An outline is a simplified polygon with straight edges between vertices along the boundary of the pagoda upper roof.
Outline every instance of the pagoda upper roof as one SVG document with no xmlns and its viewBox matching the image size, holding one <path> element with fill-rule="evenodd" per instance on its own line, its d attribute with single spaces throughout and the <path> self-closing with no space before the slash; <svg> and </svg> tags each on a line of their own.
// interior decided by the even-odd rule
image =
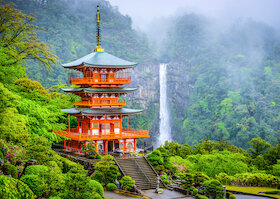
<svg viewBox="0 0 280 199">
<path fill-rule="evenodd" d="M 131 88 L 115 87 L 107 87 L 95 88 L 90 87 L 86 88 L 70 88 L 62 89 L 63 91 L 68 92 L 79 92 L 84 91 L 84 92 L 101 93 L 125 93 L 132 92 L 138 89 L 136 88 Z"/>
<path fill-rule="evenodd" d="M 110 54 L 105 52 L 93 52 L 83 57 L 71 62 L 66 64 L 62 64 L 63 67 L 68 68 L 73 68 L 85 65 L 88 66 L 103 68 L 132 68 L 136 66 L 138 64 L 133 62 L 132 62 L 121 59 Z"/>
<path fill-rule="evenodd" d="M 68 113 L 69 114 L 75 114 L 92 115 L 117 115 L 122 114 L 126 115 L 137 114 L 143 111 L 144 110 L 139 109 L 135 109 L 121 108 L 114 108 L 110 109 L 104 108 L 100 109 L 84 108 L 71 108 L 69 109 L 60 109 L 63 111 Z"/>
</svg>

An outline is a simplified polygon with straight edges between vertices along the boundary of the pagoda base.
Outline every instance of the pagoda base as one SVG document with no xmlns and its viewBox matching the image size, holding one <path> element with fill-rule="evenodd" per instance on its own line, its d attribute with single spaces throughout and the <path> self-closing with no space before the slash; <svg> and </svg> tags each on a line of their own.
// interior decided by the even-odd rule
<svg viewBox="0 0 280 199">
<path fill-rule="evenodd" d="M 96 148 L 96 151 L 100 154 L 120 153 L 125 153 L 136 152 L 137 148 L 137 140 L 138 139 L 135 138 L 131 139 L 122 139 L 102 140 L 85 141 L 69 140 L 64 140 L 64 152 L 73 152 L 84 156 L 84 152 L 82 150 L 82 146 L 88 144 L 94 143 Z"/>
</svg>

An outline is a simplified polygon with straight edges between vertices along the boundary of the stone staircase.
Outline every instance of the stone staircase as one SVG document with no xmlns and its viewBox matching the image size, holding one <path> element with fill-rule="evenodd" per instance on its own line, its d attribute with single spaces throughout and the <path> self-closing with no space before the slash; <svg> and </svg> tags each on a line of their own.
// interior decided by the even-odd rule
<svg viewBox="0 0 280 199">
<path fill-rule="evenodd" d="M 157 174 L 153 169 L 151 166 L 144 157 L 136 157 L 134 158 L 129 158 L 125 159 L 119 158 L 115 158 L 115 161 L 119 168 L 123 174 L 123 175 L 132 177 L 135 182 L 137 189 L 143 190 L 154 189 L 157 187 Z M 164 187 L 164 185 L 161 180 L 159 185 L 160 187 Z"/>
</svg>

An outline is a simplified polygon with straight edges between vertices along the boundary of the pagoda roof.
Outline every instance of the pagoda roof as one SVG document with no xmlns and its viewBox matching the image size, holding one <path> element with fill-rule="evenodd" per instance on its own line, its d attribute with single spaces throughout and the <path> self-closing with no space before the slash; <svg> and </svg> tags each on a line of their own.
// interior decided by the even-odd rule
<svg viewBox="0 0 280 199">
<path fill-rule="evenodd" d="M 132 68 L 136 66 L 138 64 L 133 62 L 132 62 L 121 59 L 110 54 L 105 52 L 93 52 L 83 57 L 71 62 L 66 64 L 62 64 L 63 67 L 66 68 L 73 68 L 85 65 L 94 67 L 111 68 Z"/>
<path fill-rule="evenodd" d="M 125 93 L 132 92 L 138 89 L 136 88 L 131 88 L 115 87 L 108 87 L 94 88 L 91 87 L 87 88 L 70 88 L 62 89 L 63 91 L 68 92 L 79 92 L 84 91 L 84 92 L 101 93 Z"/>
<path fill-rule="evenodd" d="M 116 108 L 108 109 L 104 108 L 100 109 L 84 108 L 71 108 L 69 109 L 60 109 L 63 111 L 68 113 L 69 114 L 75 114 L 92 115 L 117 115 L 122 114 L 126 115 L 137 114 L 143 111 L 144 110 L 139 109 L 135 109 L 121 108 Z"/>
</svg>

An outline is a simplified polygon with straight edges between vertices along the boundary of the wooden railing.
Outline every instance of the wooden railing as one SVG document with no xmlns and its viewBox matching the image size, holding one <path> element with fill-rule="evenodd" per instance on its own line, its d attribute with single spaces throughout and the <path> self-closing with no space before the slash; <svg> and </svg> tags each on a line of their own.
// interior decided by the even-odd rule
<svg viewBox="0 0 280 199">
<path fill-rule="evenodd" d="M 85 77 L 81 77 L 77 78 L 69 78 L 70 84 L 75 84 L 79 85 L 84 84 L 97 85 L 104 84 L 102 85 L 115 84 L 120 85 L 125 84 L 129 84 L 130 77 L 117 77 L 113 79 L 106 78 L 102 79 L 104 78 Z"/>
<path fill-rule="evenodd" d="M 116 134 L 113 132 L 111 132 L 107 134 L 91 135 L 93 134 L 88 133 L 88 130 L 81 130 L 81 133 L 79 133 L 79 131 L 76 127 L 75 129 L 65 130 L 54 130 L 53 132 L 58 135 L 62 136 L 67 137 L 73 140 L 80 140 L 78 141 L 85 140 L 89 140 L 87 141 L 94 140 L 102 140 L 121 139 L 140 138 L 148 138 L 149 136 L 148 130 L 144 130 L 128 129 L 123 129 L 121 133 L 117 134 Z"/>
<path fill-rule="evenodd" d="M 103 99 L 101 100 L 84 101 L 74 101 L 74 105 L 79 106 L 87 106 L 94 107 L 98 106 L 96 107 L 105 106 L 121 106 L 126 105 L 126 101 L 122 101 L 107 99 L 109 100 L 105 99 Z"/>
</svg>

